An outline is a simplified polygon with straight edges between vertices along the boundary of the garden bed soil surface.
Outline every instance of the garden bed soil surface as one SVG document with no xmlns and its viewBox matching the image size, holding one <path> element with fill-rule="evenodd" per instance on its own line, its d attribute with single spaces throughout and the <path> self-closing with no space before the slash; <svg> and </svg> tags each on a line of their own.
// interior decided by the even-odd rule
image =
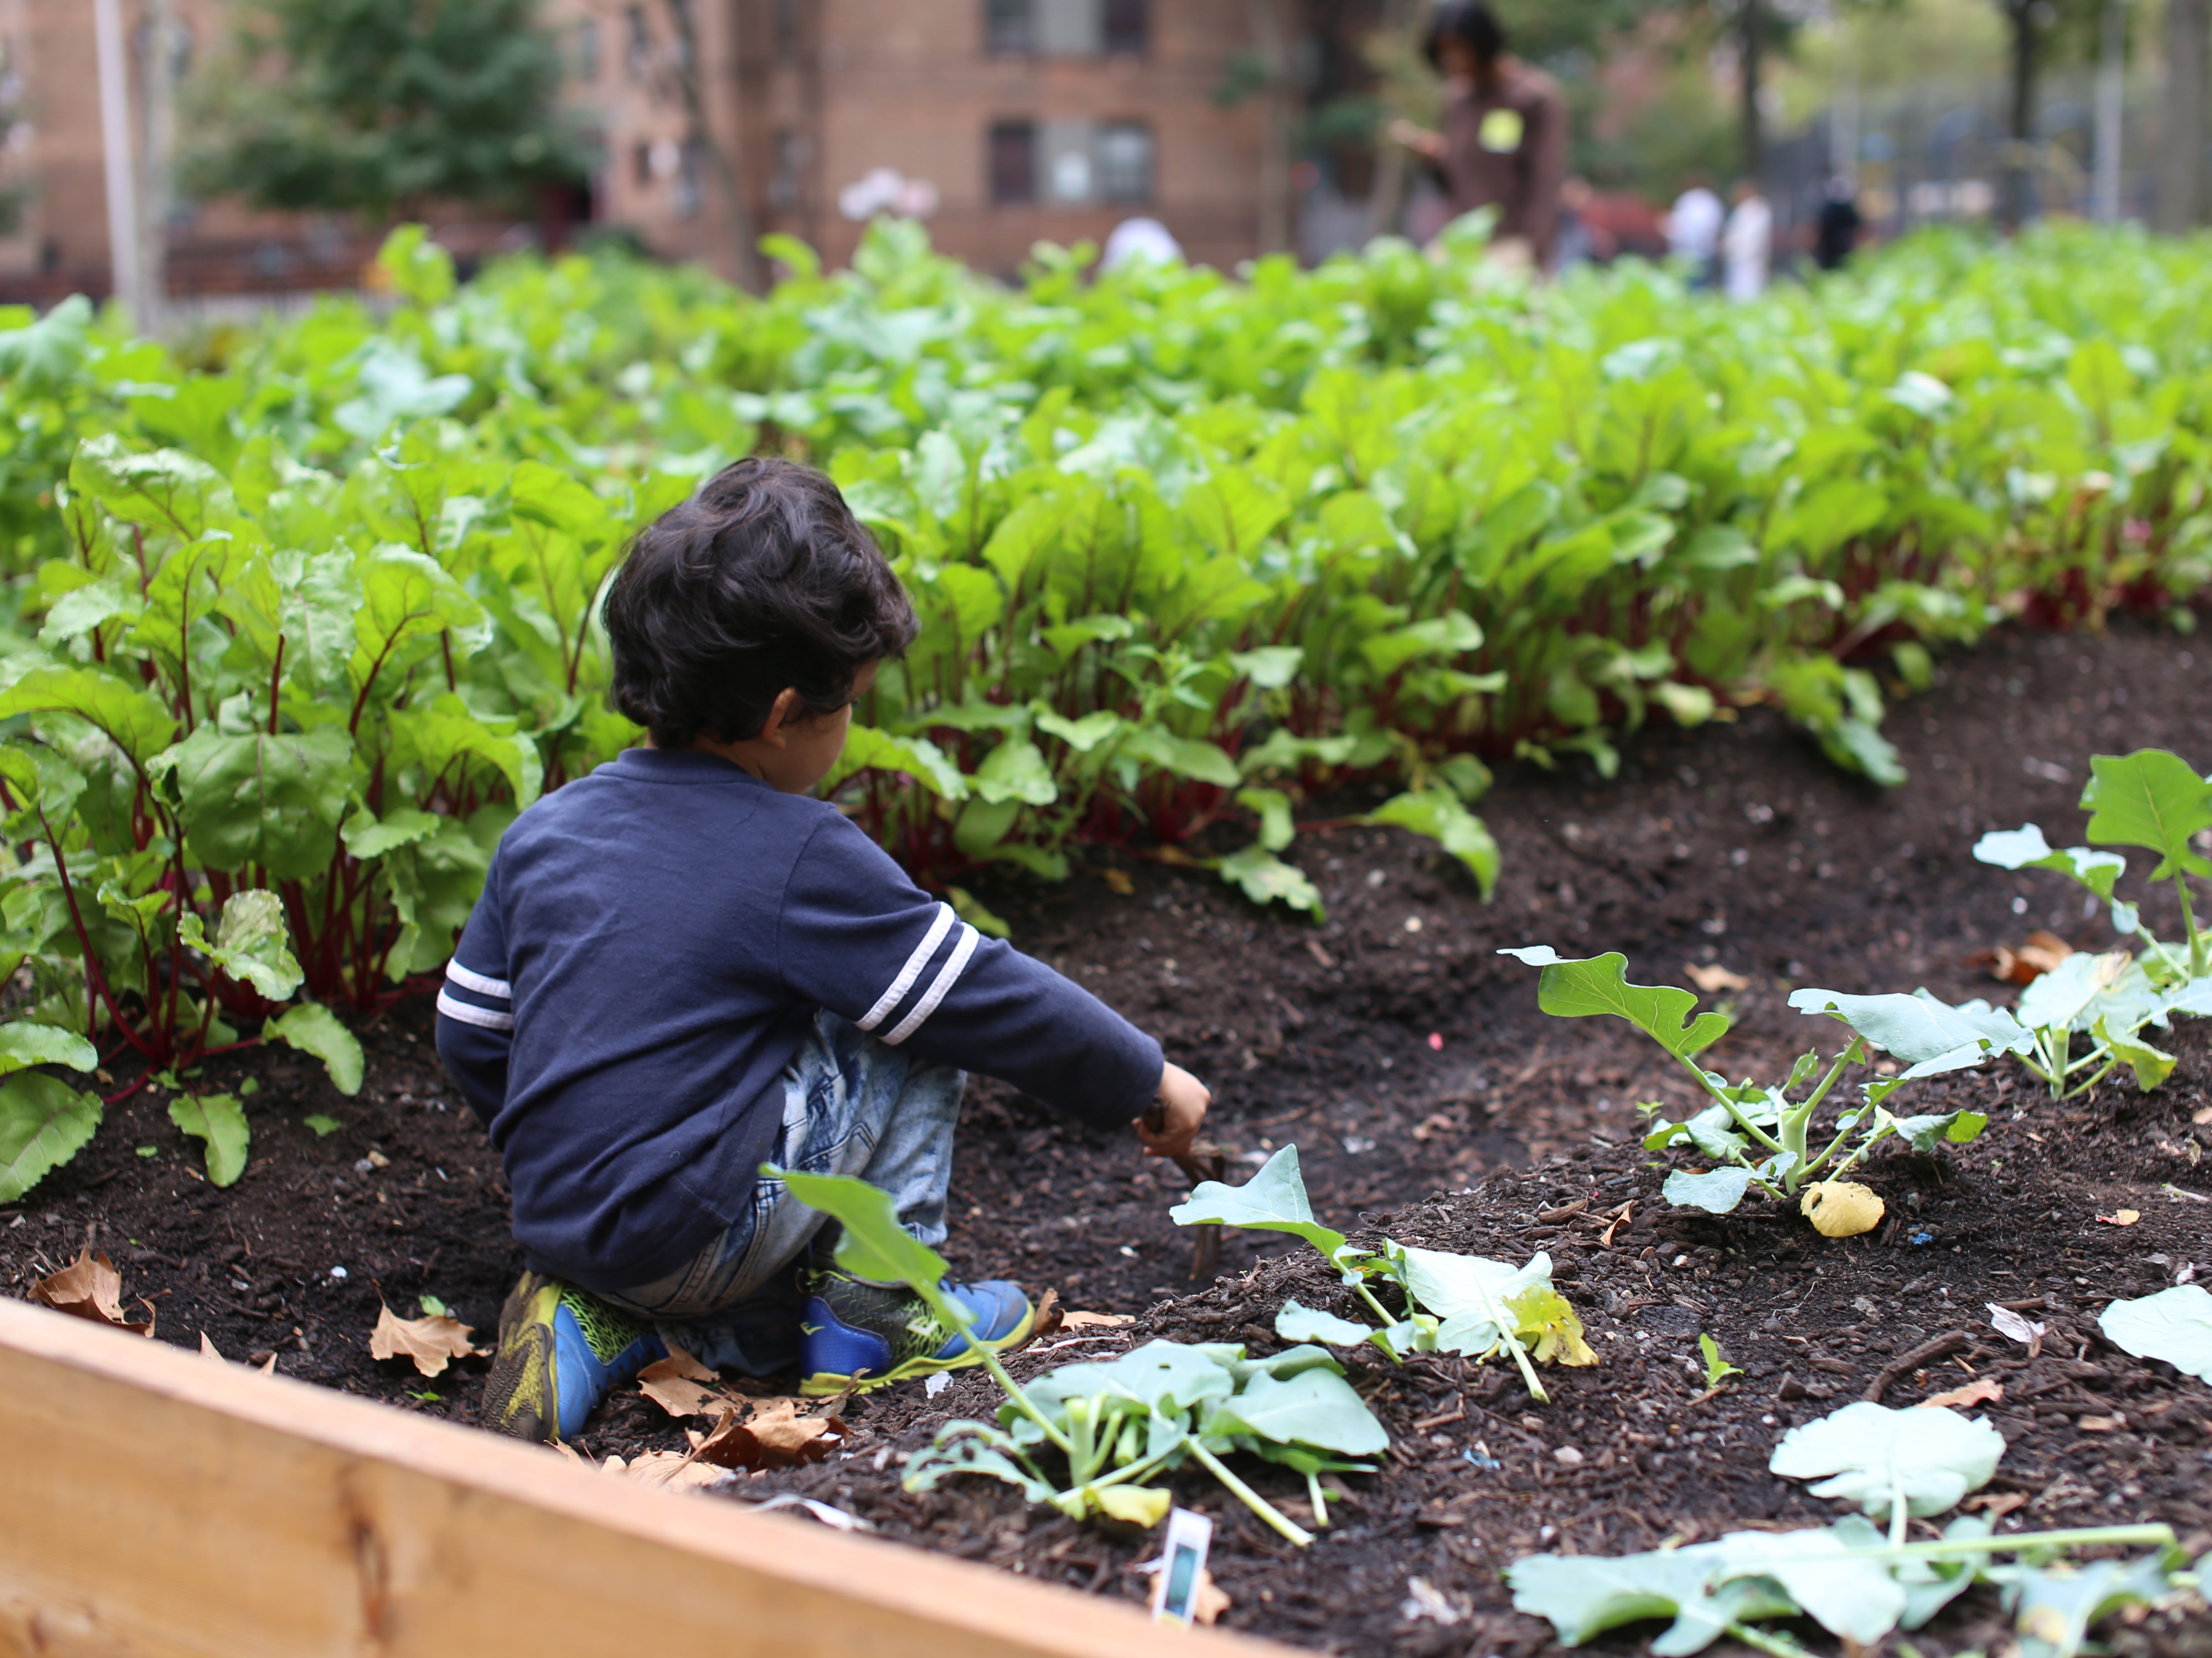
<svg viewBox="0 0 2212 1658">
<path fill-rule="evenodd" d="M 1099 860 L 1065 885 L 981 888 L 1025 946 L 1114 1001 L 1218 1090 L 1212 1127 L 1239 1180 L 1277 1146 L 1297 1144 L 1316 1214 L 1347 1231 L 1518 1260 L 1547 1249 L 1603 1362 L 1545 1375 L 1554 1402 L 1533 1407 L 1506 1366 L 1356 1354 L 1352 1372 L 1395 1439 L 1382 1473 L 1348 1477 L 1319 1542 L 1292 1550 L 1194 1467 L 1176 1479 L 1177 1498 L 1216 1520 L 1212 1567 L 1235 1626 L 1342 1653 L 1532 1654 L 1550 1626 L 1511 1612 L 1499 1572 L 1522 1552 L 1623 1552 L 1747 1526 L 1820 1523 L 1832 1510 L 1765 1469 L 1782 1430 L 1872 1392 L 1899 1406 L 1985 1376 L 2006 1389 L 1987 1412 L 2010 1445 L 1990 1495 L 2013 1526 L 2167 1521 L 2194 1553 L 2212 1546 L 2212 1388 L 2103 1344 L 2094 1321 L 2103 1304 L 2212 1267 L 2212 1023 L 2177 1029 L 2178 1073 L 2153 1096 L 2116 1083 L 2061 1108 L 2007 1066 L 1923 1084 L 1912 1110 L 1981 1109 L 1991 1127 L 1970 1146 L 1876 1157 L 1863 1174 L 1889 1207 L 1877 1231 L 1838 1242 L 1757 1201 L 1726 1219 L 1668 1209 L 1656 1194 L 1664 1168 L 1636 1143 L 1637 1101 L 1688 1103 L 1690 1084 L 1625 1025 L 1540 1015 L 1533 974 L 1496 950 L 1547 942 L 1571 955 L 1625 950 L 1638 981 L 1684 983 L 1688 968 L 1725 968 L 1745 983 L 1712 997 L 1740 1021 L 1712 1060 L 1743 1074 L 1841 1034 L 1788 1010 L 1792 987 L 2008 997 L 1970 957 L 2044 926 L 2087 947 L 2114 942 L 2070 885 L 1974 863 L 1977 835 L 2034 820 L 2060 845 L 2077 838 L 2088 756 L 2163 744 L 2206 764 L 2212 697 L 2203 644 L 2127 624 L 2105 637 L 2002 635 L 1889 717 L 1911 781 L 1887 793 L 1838 773 L 1771 714 L 1637 740 L 1617 780 L 1520 770 L 1483 804 L 1505 865 L 1491 904 L 1427 842 L 1353 826 L 1300 838 L 1292 854 L 1323 890 L 1326 926 L 1252 909 L 1205 872 L 1127 857 Z M 428 1002 L 416 998 L 364 1027 L 368 1084 L 348 1098 L 298 1055 L 252 1050 L 209 1063 L 195 1090 L 256 1081 L 252 1163 L 234 1187 L 211 1188 L 151 1085 L 112 1108 L 94 1144 L 0 1218 L 0 1275 L 16 1294 L 91 1242 L 158 1315 L 158 1336 L 427 1412 L 471 1421 L 483 1360 L 428 1380 L 367 1352 L 380 1297 L 404 1316 L 431 1294 L 486 1338 L 517 1270 L 498 1162 L 436 1064 Z M 1192 1237 L 1166 1218 L 1188 1182 L 994 1084 L 976 1084 L 962 1127 L 949 1255 L 963 1277 L 1002 1276 L 1134 1324 L 1047 1335 L 1014 1361 L 1020 1375 L 1163 1336 L 1277 1348 L 1273 1316 L 1285 1296 L 1349 1312 L 1317 1256 L 1272 1234 L 1225 1234 L 1218 1282 L 1189 1283 Z M 738 1482 L 742 1497 L 792 1490 L 836 1504 L 898 1539 L 1102 1594 L 1142 1598 L 1155 1540 L 1026 1510 L 1012 1488 L 975 1479 L 909 1497 L 896 1461 L 947 1418 L 994 1409 L 988 1379 L 966 1371 L 933 1398 L 912 1385 L 847 1404 L 849 1457 Z M 604 1408 L 582 1438 L 594 1455 L 684 1447 L 681 1424 L 631 1391 Z M 1994 1597 L 1977 1590 L 1918 1640 L 1926 1653 L 1990 1648 L 2003 1637 Z M 2112 1632 L 2116 1651 L 2212 1652 L 2204 1625 L 2165 1615 Z M 2050 1325 L 2039 1357 L 1990 1328 L 1991 1301 Z M 1744 1375 L 1709 1391 L 1695 1353 L 1710 1333 Z M 1299 1516 L 1302 1483 L 1263 1466 L 1253 1483 Z M 1899 1358 L 1956 1331 L 1956 1350 L 1899 1372 Z M 1414 1577 L 1434 1588 L 1431 1616 L 1405 1615 Z"/>
</svg>

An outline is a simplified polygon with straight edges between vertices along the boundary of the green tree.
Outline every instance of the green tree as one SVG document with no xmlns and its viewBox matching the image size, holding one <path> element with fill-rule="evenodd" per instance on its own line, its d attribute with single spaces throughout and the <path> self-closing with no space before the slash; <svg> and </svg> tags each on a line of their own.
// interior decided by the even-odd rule
<svg viewBox="0 0 2212 1658">
<path fill-rule="evenodd" d="M 230 61 L 203 78 L 193 99 L 195 143 L 181 168 L 187 186 L 200 194 L 238 194 L 264 208 L 339 210 L 384 216 L 440 200 L 520 206 L 543 185 L 581 178 L 589 165 L 584 145 L 556 104 L 563 72 L 561 49 L 539 17 L 538 0 L 248 0 Z"/>
</svg>

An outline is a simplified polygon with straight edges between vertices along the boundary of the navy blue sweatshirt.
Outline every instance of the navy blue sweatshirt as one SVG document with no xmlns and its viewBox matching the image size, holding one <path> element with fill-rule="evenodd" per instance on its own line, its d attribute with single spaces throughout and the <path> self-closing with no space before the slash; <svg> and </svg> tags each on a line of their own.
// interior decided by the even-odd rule
<svg viewBox="0 0 2212 1658">
<path fill-rule="evenodd" d="M 866 835 L 822 799 L 781 794 L 727 761 L 702 752 L 635 750 L 532 805 L 505 834 L 438 997 L 439 1053 L 501 1153 L 513 1195 L 513 1228 L 532 1266 L 605 1291 L 641 1286 L 675 1272 L 744 1213 L 785 1109 L 781 1073 L 823 1007 L 927 1060 L 997 1076 L 1092 1127 L 1121 1127 L 1144 1111 L 1163 1070 L 1159 1045 L 1060 974 L 958 920 L 950 908 L 921 890 Z"/>
</svg>

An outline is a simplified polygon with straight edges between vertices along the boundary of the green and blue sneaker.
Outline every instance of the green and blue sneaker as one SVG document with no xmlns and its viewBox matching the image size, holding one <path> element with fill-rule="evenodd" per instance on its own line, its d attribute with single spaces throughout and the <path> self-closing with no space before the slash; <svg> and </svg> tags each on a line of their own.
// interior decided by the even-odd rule
<svg viewBox="0 0 2212 1658">
<path fill-rule="evenodd" d="M 517 1437 L 546 1442 L 573 1438 L 609 1391 L 666 1353 L 666 1347 L 650 1326 L 619 1312 L 587 1291 L 546 1275 L 526 1272 L 501 1309 L 495 1357 L 486 1382 L 479 1418 L 485 1426 Z"/>
<path fill-rule="evenodd" d="M 827 1268 L 811 1272 L 802 1320 L 801 1394 L 811 1398 L 874 1388 L 889 1383 L 979 1363 L 981 1357 L 965 1335 L 947 1327 L 921 1297 L 904 1285 L 884 1285 L 856 1278 L 841 1269 Z M 939 1288 L 974 1315 L 973 1333 L 982 1345 L 998 1353 L 1018 1345 L 1030 1335 L 1034 1310 L 1019 1286 L 1000 1280 L 962 1285 L 947 1278 Z"/>
</svg>

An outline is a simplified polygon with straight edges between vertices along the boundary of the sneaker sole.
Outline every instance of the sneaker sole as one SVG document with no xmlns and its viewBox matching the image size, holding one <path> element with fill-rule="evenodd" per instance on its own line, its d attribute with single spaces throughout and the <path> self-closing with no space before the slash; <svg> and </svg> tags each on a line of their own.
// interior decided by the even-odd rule
<svg viewBox="0 0 2212 1658">
<path fill-rule="evenodd" d="M 982 1359 L 974 1346 L 965 1346 L 960 1354 L 950 1358 L 921 1357 L 907 1360 L 879 1377 L 864 1373 L 857 1376 L 831 1373 L 817 1373 L 803 1379 L 798 1393 L 806 1398 L 827 1397 L 853 1392 L 867 1392 L 908 1380 L 981 1364 Z M 1003 1353 L 1027 1341 L 1034 1326 L 1034 1307 L 1026 1310 L 1016 1329 L 1003 1338 L 982 1340 L 981 1346 L 995 1354 Z"/>
</svg>

